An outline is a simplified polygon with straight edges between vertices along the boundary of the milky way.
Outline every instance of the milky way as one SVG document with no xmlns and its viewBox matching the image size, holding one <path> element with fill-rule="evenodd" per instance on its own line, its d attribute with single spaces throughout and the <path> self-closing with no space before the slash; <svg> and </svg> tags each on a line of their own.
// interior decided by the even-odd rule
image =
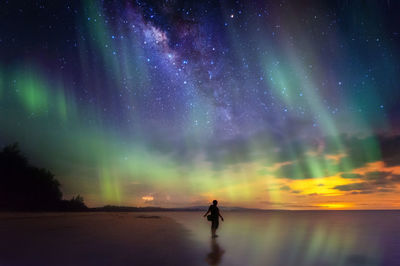
<svg viewBox="0 0 400 266">
<path fill-rule="evenodd" d="M 109 204 L 179 206 L 202 204 L 217 197 L 229 205 L 252 206 L 263 208 L 326 208 L 332 207 L 371 208 L 397 208 L 394 198 L 399 191 L 400 159 L 396 149 L 399 145 L 400 24 L 396 18 L 400 5 L 393 1 L 382 2 L 348 1 L 242 1 L 69 1 L 61 3 L 47 3 L 39 1 L 3 1 L 0 5 L 0 24 L 5 26 L 0 31 L 0 139 L 2 146 L 16 141 L 31 160 L 50 169 L 61 182 L 65 195 L 82 194 L 91 206 Z"/>
</svg>

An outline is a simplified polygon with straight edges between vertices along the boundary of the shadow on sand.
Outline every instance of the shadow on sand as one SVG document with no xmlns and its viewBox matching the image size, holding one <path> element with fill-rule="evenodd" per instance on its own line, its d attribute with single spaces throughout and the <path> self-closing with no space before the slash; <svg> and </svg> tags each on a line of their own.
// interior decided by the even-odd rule
<svg viewBox="0 0 400 266">
<path fill-rule="evenodd" d="M 212 238 L 211 241 L 211 249 L 210 253 L 207 254 L 206 261 L 209 265 L 219 265 L 222 259 L 222 257 L 225 252 L 225 250 L 221 248 L 219 244 L 218 243 L 216 238 Z"/>
</svg>

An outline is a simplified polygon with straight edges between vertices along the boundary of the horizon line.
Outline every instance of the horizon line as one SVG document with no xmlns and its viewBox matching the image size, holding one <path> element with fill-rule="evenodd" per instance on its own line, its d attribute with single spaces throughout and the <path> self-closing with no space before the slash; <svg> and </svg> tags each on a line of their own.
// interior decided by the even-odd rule
<svg viewBox="0 0 400 266">
<path fill-rule="evenodd" d="M 224 206 L 219 208 L 233 208 L 246 210 L 263 211 L 400 211 L 400 208 L 394 209 L 353 209 L 347 208 L 343 209 L 339 208 L 335 209 L 334 208 L 320 209 L 282 209 L 284 208 L 278 209 L 270 209 L 252 208 L 236 206 Z M 92 209 L 109 207 L 120 208 L 139 208 L 143 209 L 147 208 L 152 209 L 150 208 L 166 209 L 164 210 L 173 209 L 180 209 L 185 210 L 183 209 L 198 208 L 206 208 L 209 206 L 207 205 L 203 205 L 205 206 L 199 205 L 195 206 L 177 207 L 172 207 L 150 206 L 134 206 L 114 205 L 103 205 L 105 206 L 88 207 L 88 209 Z"/>
</svg>

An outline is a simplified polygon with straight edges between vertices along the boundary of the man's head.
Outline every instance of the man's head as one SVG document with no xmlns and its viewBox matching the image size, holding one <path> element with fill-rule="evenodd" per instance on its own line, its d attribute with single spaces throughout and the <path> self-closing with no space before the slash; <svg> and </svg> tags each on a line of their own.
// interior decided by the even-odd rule
<svg viewBox="0 0 400 266">
<path fill-rule="evenodd" d="M 218 201 L 217 200 L 213 200 L 213 205 L 217 205 L 218 203 Z"/>
</svg>

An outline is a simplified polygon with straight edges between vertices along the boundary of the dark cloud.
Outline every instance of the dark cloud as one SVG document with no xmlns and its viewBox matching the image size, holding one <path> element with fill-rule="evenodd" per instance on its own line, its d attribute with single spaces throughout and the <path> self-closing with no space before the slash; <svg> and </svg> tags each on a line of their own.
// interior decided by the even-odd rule
<svg viewBox="0 0 400 266">
<path fill-rule="evenodd" d="M 391 172 L 382 172 L 376 171 L 378 172 L 370 172 L 366 174 L 363 178 L 364 179 L 370 183 L 376 186 L 387 186 L 394 183 L 396 175 L 392 175 Z"/>
<path fill-rule="evenodd" d="M 349 194 L 370 194 L 374 192 L 373 190 L 366 190 L 362 191 L 353 191 Z"/>
<path fill-rule="evenodd" d="M 345 191 L 362 190 L 367 190 L 371 189 L 371 188 L 370 184 L 366 182 L 361 182 L 363 183 L 354 183 L 343 185 L 336 186 L 333 188 L 341 191 Z"/>
<path fill-rule="evenodd" d="M 400 135 L 395 135 L 397 136 L 388 136 L 390 137 L 381 136 L 379 140 L 383 160 L 387 166 L 393 166 L 400 165 Z"/>
<path fill-rule="evenodd" d="M 396 183 L 400 183 L 400 175 L 392 175 L 390 178 L 392 182 Z"/>
<path fill-rule="evenodd" d="M 351 179 L 358 179 L 362 177 L 362 175 L 353 173 L 345 173 L 341 175 L 342 178 Z"/>
<path fill-rule="evenodd" d="M 363 178 L 365 179 L 374 181 L 375 180 L 383 180 L 387 178 L 391 173 L 389 172 L 383 172 L 377 171 L 375 172 L 368 172 Z"/>
<path fill-rule="evenodd" d="M 394 188 L 382 188 L 377 190 L 379 192 L 394 192 L 397 190 Z"/>
<path fill-rule="evenodd" d="M 377 192 L 394 192 L 396 184 L 400 184 L 400 175 L 395 175 L 390 172 L 382 171 L 377 171 L 375 172 L 369 172 L 364 175 L 359 175 L 359 178 L 363 179 L 363 182 L 354 183 L 343 185 L 336 186 L 332 188 L 342 191 L 351 192 L 351 194 L 367 194 Z"/>
</svg>

